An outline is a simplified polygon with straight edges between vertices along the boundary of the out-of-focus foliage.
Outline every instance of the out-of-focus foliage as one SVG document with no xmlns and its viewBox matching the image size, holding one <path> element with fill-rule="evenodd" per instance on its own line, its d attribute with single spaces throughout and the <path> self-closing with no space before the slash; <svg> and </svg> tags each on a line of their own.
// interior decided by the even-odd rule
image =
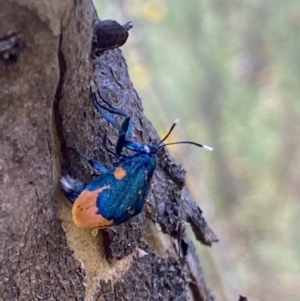
<svg viewBox="0 0 300 301">
<path fill-rule="evenodd" d="M 207 143 L 215 148 L 213 154 L 188 146 L 169 148 L 187 170 L 190 189 L 222 241 L 207 251 L 199 245 L 199 250 L 210 284 L 219 300 L 237 300 L 237 294 L 244 294 L 252 300 L 273 300 L 300 301 L 300 128 L 300 0 L 294 0 L 201 0 L 172 1 L 168 0 L 97 0 L 96 4 L 103 19 L 113 18 L 121 22 L 132 20 L 134 27 L 126 44 L 123 48 L 134 84 L 142 98 L 146 114 L 162 135 L 177 116 L 182 120 L 172 139 L 187 139 Z"/>
</svg>

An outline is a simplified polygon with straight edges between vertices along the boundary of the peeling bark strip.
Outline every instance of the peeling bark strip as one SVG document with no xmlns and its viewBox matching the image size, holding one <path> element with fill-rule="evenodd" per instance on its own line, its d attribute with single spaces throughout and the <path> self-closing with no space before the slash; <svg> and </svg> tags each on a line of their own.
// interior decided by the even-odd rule
<svg viewBox="0 0 300 301">
<path fill-rule="evenodd" d="M 71 218 L 71 206 L 62 193 L 58 184 L 61 174 L 67 170 L 81 179 L 89 181 L 91 176 L 87 165 L 65 151 L 65 146 L 73 147 L 91 157 L 103 162 L 110 162 L 111 158 L 102 143 L 103 136 L 107 135 L 108 146 L 114 146 L 117 138 L 115 130 L 97 116 L 88 95 L 91 80 L 94 75 L 98 87 L 105 98 L 114 105 L 125 111 L 133 118 L 135 139 L 143 142 L 159 138 L 148 120 L 143 116 L 141 102 L 129 79 L 126 64 L 119 49 L 108 50 L 94 61 L 90 59 L 95 12 L 91 1 L 48 1 L 29 0 L 25 2 L 0 0 L 1 16 L 0 38 L 15 33 L 25 46 L 14 64 L 7 64 L 6 60 L 0 58 L 0 269 L 0 300 L 175 300 L 213 300 L 206 284 L 192 244 L 185 234 L 184 221 L 191 222 L 199 240 L 209 245 L 217 239 L 203 219 L 200 209 L 187 210 L 196 206 L 184 191 L 184 170 L 171 159 L 166 151 L 161 153 L 158 159 L 159 164 L 152 183 L 152 188 L 143 212 L 125 224 L 99 233 L 97 237 L 93 237 L 88 230 L 76 228 Z"/>
</svg>

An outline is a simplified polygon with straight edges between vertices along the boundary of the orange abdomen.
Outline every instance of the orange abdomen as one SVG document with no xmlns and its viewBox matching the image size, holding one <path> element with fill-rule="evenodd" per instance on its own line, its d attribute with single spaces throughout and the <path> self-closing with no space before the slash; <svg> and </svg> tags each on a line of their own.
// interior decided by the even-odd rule
<svg viewBox="0 0 300 301">
<path fill-rule="evenodd" d="M 82 191 L 82 192 L 75 201 L 72 208 L 72 218 L 77 227 L 84 228 L 105 228 L 110 226 L 113 224 L 113 220 L 109 220 L 105 219 L 102 215 L 98 213 L 97 200 L 98 196 L 102 191 L 106 189 L 110 189 L 110 185 L 107 185 L 92 191 L 86 189 Z"/>
</svg>

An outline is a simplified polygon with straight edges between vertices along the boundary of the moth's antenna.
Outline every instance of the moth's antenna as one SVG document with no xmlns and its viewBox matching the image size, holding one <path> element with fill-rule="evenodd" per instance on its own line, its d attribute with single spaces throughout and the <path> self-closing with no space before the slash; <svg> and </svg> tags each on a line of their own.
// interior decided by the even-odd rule
<svg viewBox="0 0 300 301">
<path fill-rule="evenodd" d="M 179 122 L 179 119 L 176 119 L 173 123 L 169 131 L 165 137 L 159 142 L 159 145 L 161 145 L 169 136 L 175 127 Z"/>
<path fill-rule="evenodd" d="M 192 141 L 179 141 L 181 142 L 176 142 L 164 144 L 159 146 L 159 149 L 166 146 L 170 145 L 181 144 L 188 144 L 195 145 L 195 146 L 203 148 L 210 151 L 213 151 L 213 148 L 209 146 L 202 144 L 197 143 Z"/>
<path fill-rule="evenodd" d="M 179 119 L 176 119 L 173 123 L 169 131 L 165 137 L 160 141 L 158 145 L 158 149 L 162 148 L 169 145 L 182 144 L 188 144 L 195 145 L 195 146 L 203 148 L 210 151 L 213 151 L 213 148 L 209 146 L 202 144 L 197 143 L 192 141 L 185 141 L 175 142 L 164 144 L 163 143 L 169 136 L 170 135 L 177 124 L 178 122 L 179 124 Z"/>
</svg>

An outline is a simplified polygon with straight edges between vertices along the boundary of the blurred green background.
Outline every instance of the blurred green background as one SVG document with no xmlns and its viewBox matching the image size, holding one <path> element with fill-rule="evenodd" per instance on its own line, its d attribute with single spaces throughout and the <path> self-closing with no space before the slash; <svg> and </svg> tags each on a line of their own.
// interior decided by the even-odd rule
<svg viewBox="0 0 300 301">
<path fill-rule="evenodd" d="M 209 286 L 218 300 L 232 301 L 237 300 L 239 294 L 246 295 L 251 301 L 270 300 L 300 301 L 300 293 L 300 94 L 300 0 L 187 0 L 183 1 L 161 0 L 95 0 L 100 19 L 114 19 L 122 23 L 132 20 L 134 26 L 127 42 L 121 49 L 126 58 L 131 78 L 143 102 L 145 113 L 162 137 L 177 116 L 181 120 L 171 139 L 176 140 L 192 140 L 214 146 L 214 153 L 187 146 L 168 147 L 170 151 L 186 169 L 189 188 L 204 213 L 205 217 L 220 238 L 220 242 L 210 249 L 197 244 Z"/>
</svg>

